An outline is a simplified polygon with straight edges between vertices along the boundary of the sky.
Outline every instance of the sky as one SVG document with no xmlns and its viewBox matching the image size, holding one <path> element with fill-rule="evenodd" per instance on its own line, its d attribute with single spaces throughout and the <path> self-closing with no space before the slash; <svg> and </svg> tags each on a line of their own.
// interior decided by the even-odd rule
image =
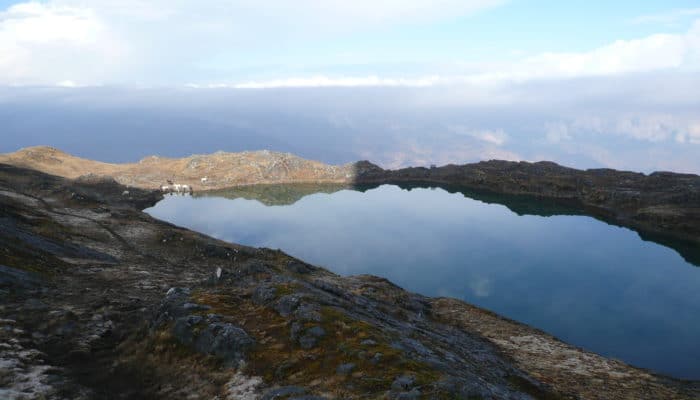
<svg viewBox="0 0 700 400">
<path fill-rule="evenodd" d="M 24 2 L 0 0 L 0 136 L 0 153 L 35 144 L 49 144 L 80 155 L 112 161 L 132 161 L 149 154 L 180 156 L 195 151 L 274 149 L 335 163 L 367 158 L 388 167 L 436 163 L 460 163 L 493 158 L 534 161 L 546 159 L 581 168 L 609 167 L 647 172 L 660 169 L 700 173 L 700 92 L 700 37 L 700 1 L 574 1 L 564 2 L 512 0 L 324 0 L 273 1 L 231 0 L 188 1 L 180 0 L 55 0 Z M 142 146 L 124 145 L 125 139 L 141 141 Z"/>
</svg>

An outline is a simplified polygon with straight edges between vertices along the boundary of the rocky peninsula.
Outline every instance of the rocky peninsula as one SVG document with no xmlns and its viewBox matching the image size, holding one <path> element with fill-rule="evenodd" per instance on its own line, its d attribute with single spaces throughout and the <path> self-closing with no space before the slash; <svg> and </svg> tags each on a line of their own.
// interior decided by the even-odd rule
<svg viewBox="0 0 700 400">
<path fill-rule="evenodd" d="M 545 333 L 453 299 L 425 297 L 405 291 L 382 278 L 371 276 L 342 277 L 275 250 L 252 248 L 228 243 L 160 221 L 141 211 L 163 198 L 156 188 L 161 178 L 185 180 L 170 170 L 151 170 L 152 178 L 136 178 L 109 165 L 82 167 L 79 160 L 53 149 L 35 149 L 0 157 L 0 398 L 94 399 L 169 398 L 270 399 L 694 399 L 700 397 L 700 383 L 674 380 L 570 346 Z M 489 162 L 467 165 L 387 171 L 366 162 L 337 167 L 301 161 L 298 167 L 274 161 L 274 154 L 268 171 L 249 160 L 257 175 L 245 179 L 242 171 L 231 172 L 242 184 L 311 181 L 354 184 L 422 182 L 459 185 L 476 190 L 555 199 L 629 227 L 698 243 L 699 177 L 666 173 L 647 175 L 605 170 L 576 171 L 550 163 Z M 205 173 L 215 186 L 221 176 L 193 167 L 192 180 Z"/>
</svg>

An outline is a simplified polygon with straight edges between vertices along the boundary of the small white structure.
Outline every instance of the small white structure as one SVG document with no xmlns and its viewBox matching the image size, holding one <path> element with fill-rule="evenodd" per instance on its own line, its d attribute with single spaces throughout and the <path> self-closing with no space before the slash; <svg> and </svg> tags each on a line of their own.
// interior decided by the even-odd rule
<svg viewBox="0 0 700 400">
<path fill-rule="evenodd" d="M 193 194 L 193 189 L 190 185 L 184 184 L 180 184 L 172 183 L 174 184 L 162 185 L 161 188 L 161 192 L 168 194 L 174 194 L 172 193 L 183 194 Z"/>
<path fill-rule="evenodd" d="M 122 196 L 127 196 L 131 193 L 127 190 L 124 190 L 122 193 Z"/>
<path fill-rule="evenodd" d="M 202 185 L 206 185 L 207 184 L 208 178 L 206 175 L 205 177 L 201 178 L 201 183 Z"/>
</svg>

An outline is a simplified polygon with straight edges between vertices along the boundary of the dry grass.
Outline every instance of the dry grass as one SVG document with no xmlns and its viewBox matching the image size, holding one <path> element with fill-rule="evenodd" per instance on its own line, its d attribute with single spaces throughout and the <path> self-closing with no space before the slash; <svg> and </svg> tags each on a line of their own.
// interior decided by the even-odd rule
<svg viewBox="0 0 700 400">
<path fill-rule="evenodd" d="M 330 394 L 335 397 L 364 398 L 382 397 L 397 376 L 407 374 L 415 376 L 418 387 L 440 380 L 440 375 L 429 366 L 406 357 L 402 351 L 391 346 L 392 339 L 369 323 L 351 318 L 342 311 L 331 307 L 321 307 L 321 323 L 303 322 L 303 330 L 319 325 L 327 332 L 312 349 L 304 349 L 290 337 L 290 322 L 268 307 L 256 305 L 236 293 L 209 293 L 200 291 L 193 294 L 193 300 L 212 308 L 202 312 L 220 314 L 239 325 L 256 339 L 257 344 L 249 355 L 245 371 L 246 375 L 262 377 L 265 382 L 275 382 L 279 384 L 306 386 L 320 393 Z M 352 363 L 356 366 L 349 375 L 341 375 L 335 372 L 339 365 Z M 296 287 L 292 284 L 277 286 L 277 296 L 294 293 Z M 382 353 L 379 362 L 373 362 L 372 358 L 377 353 Z M 370 338 L 375 344 L 362 344 Z"/>
</svg>

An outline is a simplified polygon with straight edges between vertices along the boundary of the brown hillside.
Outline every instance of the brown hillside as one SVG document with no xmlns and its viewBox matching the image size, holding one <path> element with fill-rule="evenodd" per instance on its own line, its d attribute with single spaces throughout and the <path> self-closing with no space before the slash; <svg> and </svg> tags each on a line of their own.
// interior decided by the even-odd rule
<svg viewBox="0 0 700 400">
<path fill-rule="evenodd" d="M 343 183 L 352 181 L 354 174 L 353 164 L 335 166 L 300 158 L 288 153 L 272 152 L 268 150 L 236 153 L 218 152 L 207 155 L 194 155 L 179 159 L 154 156 L 147 157 L 136 163 L 118 164 L 105 163 L 76 157 L 51 147 L 39 146 L 26 148 L 13 153 L 0 154 L 0 163 L 4 163 L 33 169 L 50 174 L 73 179 L 87 174 L 108 175 L 123 185 L 149 189 L 155 189 L 169 180 L 179 183 L 192 185 L 197 190 L 219 189 L 238 185 L 306 182 Z M 207 182 L 202 185 L 201 178 L 207 177 Z"/>
</svg>

